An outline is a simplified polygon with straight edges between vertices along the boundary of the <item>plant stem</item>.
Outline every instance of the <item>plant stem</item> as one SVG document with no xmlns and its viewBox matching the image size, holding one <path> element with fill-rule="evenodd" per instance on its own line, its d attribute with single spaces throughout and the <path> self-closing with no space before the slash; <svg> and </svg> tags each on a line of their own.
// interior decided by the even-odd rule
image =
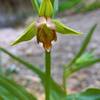
<svg viewBox="0 0 100 100">
<path fill-rule="evenodd" d="M 44 100 L 50 100 L 50 91 L 51 85 L 50 87 L 51 83 L 50 81 L 51 77 L 51 52 L 49 52 L 45 51 L 45 66 L 46 70 L 45 74 L 46 72 L 45 76 L 46 74 L 45 79 L 46 77 L 45 84 L 45 92 L 46 98 L 45 96 L 46 99 Z"/>
</svg>

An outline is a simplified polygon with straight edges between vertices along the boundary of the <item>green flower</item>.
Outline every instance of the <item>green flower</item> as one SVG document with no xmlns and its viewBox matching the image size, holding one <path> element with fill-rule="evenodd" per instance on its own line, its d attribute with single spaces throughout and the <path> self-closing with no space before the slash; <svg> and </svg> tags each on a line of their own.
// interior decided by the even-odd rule
<svg viewBox="0 0 100 100">
<path fill-rule="evenodd" d="M 51 3 L 50 0 L 43 0 L 40 6 L 39 13 L 38 11 L 39 17 L 36 21 L 32 22 L 32 24 L 27 27 L 24 33 L 15 40 L 12 44 L 13 45 L 15 45 L 22 42 L 30 40 L 35 36 L 37 37 L 37 41 L 39 44 L 39 42 L 43 43 L 43 46 L 45 50 L 50 51 L 50 50 L 52 46 L 52 41 L 56 41 L 57 39 L 56 32 L 63 34 L 75 34 L 77 35 L 81 33 L 76 31 L 75 30 L 68 27 L 63 24 L 59 21 L 55 19 L 52 19 L 53 13 L 53 8 Z"/>
</svg>

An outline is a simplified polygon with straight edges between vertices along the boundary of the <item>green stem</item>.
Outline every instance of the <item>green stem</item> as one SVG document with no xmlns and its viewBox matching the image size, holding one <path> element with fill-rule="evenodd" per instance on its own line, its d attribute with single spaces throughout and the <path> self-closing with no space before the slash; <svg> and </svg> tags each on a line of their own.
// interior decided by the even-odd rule
<svg viewBox="0 0 100 100">
<path fill-rule="evenodd" d="M 50 79 L 51 77 L 51 52 L 49 52 L 45 51 L 45 66 L 46 70 L 45 74 L 46 72 L 45 76 L 46 74 L 45 79 L 46 77 L 45 84 L 45 89 L 46 99 L 44 100 L 50 100 L 50 91 L 51 85 L 50 87 L 51 83 Z"/>
</svg>

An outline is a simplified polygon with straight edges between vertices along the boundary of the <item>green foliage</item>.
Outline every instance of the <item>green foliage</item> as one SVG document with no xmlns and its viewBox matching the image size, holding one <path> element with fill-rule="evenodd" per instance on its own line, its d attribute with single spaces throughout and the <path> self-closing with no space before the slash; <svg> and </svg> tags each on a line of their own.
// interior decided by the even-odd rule
<svg viewBox="0 0 100 100">
<path fill-rule="evenodd" d="M 25 90 L 24 87 L 20 86 L 14 82 L 10 80 L 9 80 L 6 78 L 0 75 L 0 100 L 38 100 L 36 98 Z"/>
<path fill-rule="evenodd" d="M 84 53 L 87 47 L 88 46 L 93 34 L 95 29 L 97 25 L 95 24 L 91 29 L 84 40 L 81 47 L 79 51 L 73 58 L 70 62 L 69 64 L 65 65 L 64 73 L 64 77 L 68 77 L 73 74 L 73 73 L 78 71 L 84 68 L 91 67 L 91 65 L 96 64 L 94 63 L 99 63 L 100 62 L 100 58 L 96 58 L 92 53 L 93 52 L 85 53 Z"/>
<path fill-rule="evenodd" d="M 44 73 L 38 69 L 38 67 L 33 65 L 26 61 L 17 56 L 14 55 L 5 49 L 1 47 L 0 46 L 0 51 L 1 51 L 8 55 L 13 59 L 24 65 L 25 67 L 31 70 L 35 73 L 43 80 L 44 78 Z"/>
<path fill-rule="evenodd" d="M 88 89 L 85 90 L 85 91 L 78 93 L 74 94 L 66 95 L 59 96 L 58 94 L 54 94 L 53 93 L 54 97 L 50 99 L 52 100 L 99 100 L 100 98 L 100 89 L 92 88 Z"/>
<path fill-rule="evenodd" d="M 78 71 L 84 68 L 87 68 L 92 67 L 93 64 L 100 63 L 100 58 L 95 58 L 95 56 L 90 53 L 85 53 L 80 57 L 78 58 L 74 64 L 70 67 L 68 67 L 68 70 L 67 68 L 65 73 L 67 78 L 68 77 L 73 74 L 73 73 Z"/>
<path fill-rule="evenodd" d="M 66 1 L 67 0 L 63 1 L 63 2 L 59 4 L 59 11 L 62 11 L 67 10 L 73 8 L 73 7 L 81 2 L 81 0 L 68 0 Z"/>
<path fill-rule="evenodd" d="M 17 61 L 21 64 L 22 64 L 27 68 L 31 70 L 31 71 L 37 75 L 38 75 L 38 76 L 41 80 L 43 84 L 44 88 L 45 86 L 45 73 L 43 72 L 39 69 L 38 68 L 38 67 L 33 65 L 26 61 L 17 56 L 14 55 L 8 51 L 1 47 L 0 46 L 0 51 L 1 51 L 8 55 L 13 59 Z M 58 94 L 60 98 L 61 97 L 63 97 L 61 96 L 66 95 L 61 86 L 59 86 L 54 80 L 53 81 L 51 77 L 51 85 L 52 91 L 51 89 L 52 92 L 51 97 L 55 98 L 55 95 L 53 94 Z"/>
<path fill-rule="evenodd" d="M 75 63 L 78 58 L 84 53 L 91 39 L 97 25 L 96 23 L 90 30 L 88 34 L 84 40 L 79 51 L 71 61 L 68 65 L 69 66 L 70 66 Z"/>
<path fill-rule="evenodd" d="M 67 98 L 67 100 L 100 100 L 100 89 L 97 89 L 91 88 L 89 89 L 88 89 L 80 93 L 72 94 L 74 95 L 69 95 Z"/>
</svg>

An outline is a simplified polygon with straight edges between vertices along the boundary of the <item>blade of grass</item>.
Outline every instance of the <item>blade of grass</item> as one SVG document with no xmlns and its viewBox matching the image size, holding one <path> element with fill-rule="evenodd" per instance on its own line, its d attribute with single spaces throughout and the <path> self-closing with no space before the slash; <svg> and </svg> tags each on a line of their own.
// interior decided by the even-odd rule
<svg viewBox="0 0 100 100">
<path fill-rule="evenodd" d="M 2 51 L 8 55 L 12 58 L 14 59 L 25 66 L 29 69 L 30 69 L 36 73 L 41 79 L 44 79 L 44 73 L 38 69 L 39 68 L 31 64 L 26 61 L 21 59 L 21 58 L 16 56 L 12 54 L 3 48 L 1 46 L 0 49 Z"/>
</svg>

